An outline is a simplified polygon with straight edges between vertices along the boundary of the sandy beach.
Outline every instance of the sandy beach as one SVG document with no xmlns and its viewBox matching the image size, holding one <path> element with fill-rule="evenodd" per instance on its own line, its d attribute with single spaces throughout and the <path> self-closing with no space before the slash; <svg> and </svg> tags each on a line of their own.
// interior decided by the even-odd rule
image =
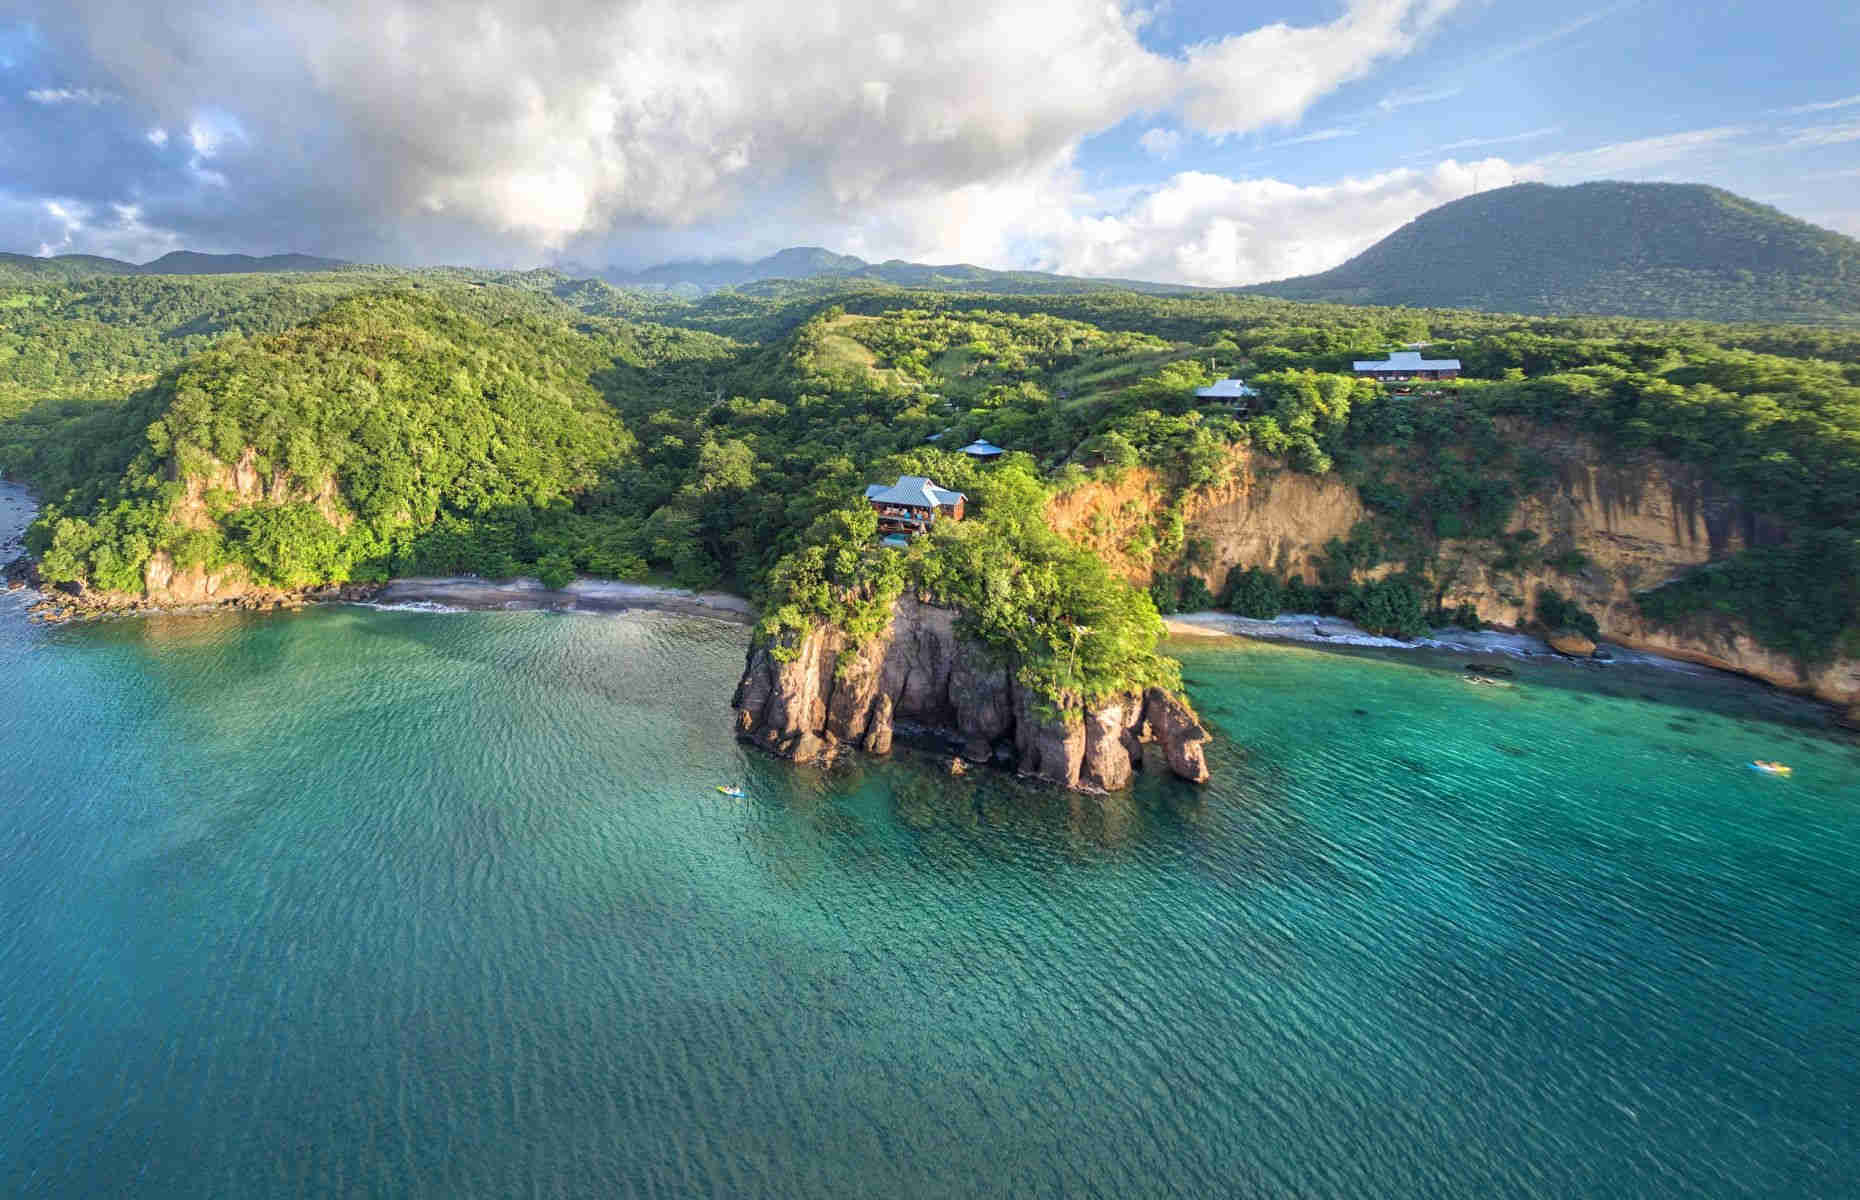
<svg viewBox="0 0 1860 1200">
<path fill-rule="evenodd" d="M 743 597 L 721 592 L 696 592 L 684 589 L 596 579 L 578 580 L 561 589 L 549 589 L 533 577 L 498 581 L 464 577 L 414 578 L 392 580 L 370 603 L 380 608 L 419 607 L 467 611 L 530 610 L 613 612 L 636 610 L 668 611 L 746 624 L 754 623 L 753 607 Z"/>
</svg>

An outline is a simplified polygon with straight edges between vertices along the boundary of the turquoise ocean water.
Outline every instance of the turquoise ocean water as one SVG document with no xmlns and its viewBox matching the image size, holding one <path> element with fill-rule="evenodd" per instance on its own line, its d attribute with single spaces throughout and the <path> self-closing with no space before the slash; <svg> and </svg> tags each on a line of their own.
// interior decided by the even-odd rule
<svg viewBox="0 0 1860 1200">
<path fill-rule="evenodd" d="M 989 772 L 954 779 L 913 758 L 822 773 L 777 763 L 731 742 L 726 701 L 741 663 L 742 629 L 663 615 L 432 614 L 347 608 L 251 619 L 154 619 L 51 629 L 26 625 L 17 597 L 0 603 L 0 1193 L 97 1196 L 1838 1196 L 1860 1193 L 1860 748 L 1791 704 L 1753 718 L 1754 690 L 1649 673 L 1529 666 L 1512 690 L 1468 687 L 1439 656 L 1341 655 L 1239 642 L 1181 645 L 1193 696 L 1222 738 L 1204 791 L 1152 776 L 1124 798 L 1054 796 Z M 1789 782 L 1744 769 L 1758 755 L 1794 763 Z"/>
</svg>

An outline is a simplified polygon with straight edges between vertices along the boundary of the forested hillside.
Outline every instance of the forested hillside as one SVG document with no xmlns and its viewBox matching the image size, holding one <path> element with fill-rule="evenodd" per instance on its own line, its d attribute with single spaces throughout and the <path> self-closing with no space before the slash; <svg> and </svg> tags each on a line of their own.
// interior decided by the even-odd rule
<svg viewBox="0 0 1860 1200">
<path fill-rule="evenodd" d="M 42 568 L 51 579 L 79 578 L 106 590 L 137 591 L 152 554 L 173 569 L 236 566 L 252 578 L 285 587 L 385 574 L 417 564 L 426 543 L 454 518 L 518 507 L 546 512 L 591 489 L 632 442 L 589 381 L 604 359 L 594 341 L 517 321 L 492 328 L 434 301 L 391 295 L 348 300 L 290 332 L 224 346 L 197 356 L 87 429 L 93 439 L 75 444 L 83 469 L 43 474 L 49 484 L 71 487 L 45 532 Z"/>
<path fill-rule="evenodd" d="M 604 575 L 736 588 L 760 601 L 770 633 L 828 619 L 866 630 L 905 587 L 964 609 L 977 635 L 1022 662 L 1041 693 L 1069 703 L 1135 683 L 1168 682 L 1171 667 L 1155 655 L 1156 610 L 1224 603 L 1246 612 L 1320 608 L 1402 636 L 1453 617 L 1448 555 L 1481 554 L 1495 570 L 1542 568 L 1547 553 L 1513 524 L 1519 501 L 1543 484 L 1548 467 L 1507 424 L 1575 432 L 1626 453 L 1649 448 L 1705 471 L 1765 516 L 1761 543 L 1642 598 L 1648 614 L 1674 624 L 1729 619 L 1804 662 L 1853 651 L 1860 622 L 1860 333 L 1801 327 L 1493 316 L 1469 311 L 1356 308 L 1234 296 L 940 294 L 869 286 L 822 300 L 808 288 L 761 297 L 728 291 L 695 302 L 554 275 L 435 272 L 176 279 L 105 277 L 0 288 L 0 467 L 37 483 L 48 505 L 31 538 L 48 578 L 133 593 L 149 567 L 231 570 L 268 587 L 413 573 Z M 1222 486 L 1243 468 L 1343 477 L 1355 486 L 1370 517 L 1314 561 L 1215 578 L 1185 516 L 1187 498 Z M 1159 473 L 1167 489 L 1118 550 L 1155 582 L 1144 596 L 1050 526 L 1052 498 L 1139 467 Z M 972 496 L 971 516 L 899 551 L 878 548 L 864 486 L 917 473 Z M 1466 362 L 1467 378 L 1423 391 L 1390 389 L 1352 378 L 1349 361 L 1416 341 Z M 1196 385 L 1239 372 L 1263 394 L 1247 408 L 1195 400 Z M 1581 627 L 1586 614 L 1542 596 L 1519 620 Z M 1010 448 L 1006 461 L 982 468 L 952 450 L 979 435 Z"/>
<path fill-rule="evenodd" d="M 1860 243 L 1722 190 L 1701 185 L 1597 182 L 1567 187 L 1523 184 L 1473 195 L 1428 212 L 1339 267 L 1324 273 L 1255 286 L 1246 290 L 1297 300 L 1471 308 L 1516 313 L 1608 313 L 1721 320 L 1860 320 Z"/>
</svg>

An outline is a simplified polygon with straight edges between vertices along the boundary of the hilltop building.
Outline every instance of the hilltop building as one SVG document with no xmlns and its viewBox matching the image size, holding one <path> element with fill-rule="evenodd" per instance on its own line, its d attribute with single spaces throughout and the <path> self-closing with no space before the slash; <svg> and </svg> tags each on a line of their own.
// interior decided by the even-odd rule
<svg viewBox="0 0 1860 1200">
<path fill-rule="evenodd" d="M 1226 378 L 1206 387 L 1197 389 L 1195 394 L 1198 399 L 1216 399 L 1243 402 L 1257 397 L 1261 394 L 1238 378 Z"/>
<path fill-rule="evenodd" d="M 1004 449 L 984 439 L 979 439 L 961 448 L 961 452 L 975 459 L 982 461 L 993 461 L 999 458 L 1005 453 Z"/>
<path fill-rule="evenodd" d="M 939 487 L 926 477 L 902 475 L 894 485 L 873 484 L 867 487 L 864 495 L 878 516 L 879 531 L 883 535 L 898 534 L 913 536 L 927 531 L 940 515 L 959 522 L 963 518 L 966 498 L 964 494 Z"/>
<path fill-rule="evenodd" d="M 1436 380 L 1458 378 L 1462 363 L 1457 359 L 1426 359 L 1417 351 L 1399 351 L 1390 354 L 1386 360 L 1358 360 L 1353 363 L 1355 375 L 1382 381 Z"/>
</svg>

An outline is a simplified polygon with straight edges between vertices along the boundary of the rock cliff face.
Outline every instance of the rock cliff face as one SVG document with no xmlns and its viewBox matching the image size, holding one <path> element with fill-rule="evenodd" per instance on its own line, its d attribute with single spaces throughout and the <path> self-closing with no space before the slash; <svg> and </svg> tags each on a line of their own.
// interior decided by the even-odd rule
<svg viewBox="0 0 1860 1200">
<path fill-rule="evenodd" d="M 235 564 L 209 569 L 201 565 L 179 566 L 166 551 L 156 551 L 143 563 L 141 591 L 114 592 L 81 587 L 57 604 L 79 615 L 124 610 L 205 610 L 221 607 L 251 609 L 293 606 L 310 600 L 366 598 L 379 588 L 373 585 L 325 585 L 291 590 L 255 584 L 242 566 Z M 166 465 L 167 478 L 183 486 L 169 515 L 176 524 L 189 529 L 210 529 L 215 525 L 213 499 L 229 499 L 234 507 L 268 504 L 304 503 L 315 506 L 331 523 L 345 530 L 353 519 L 340 503 L 335 477 L 327 475 L 312 481 L 294 478 L 286 468 L 263 464 L 251 445 L 231 464 L 211 459 L 197 462 L 187 471 L 172 457 Z"/>
<path fill-rule="evenodd" d="M 1189 494 L 1181 501 L 1188 536 L 1208 540 L 1213 557 L 1197 571 L 1217 594 L 1231 566 L 1262 566 L 1281 575 L 1299 575 L 1315 583 L 1317 558 L 1330 538 L 1347 537 L 1354 525 L 1369 515 L 1353 486 L 1333 475 L 1313 476 L 1288 470 L 1275 460 L 1242 450 L 1231 455 L 1228 482 Z M 1047 512 L 1054 529 L 1093 551 L 1130 582 L 1147 587 L 1156 564 L 1149 555 L 1132 553 L 1132 535 L 1152 523 L 1156 513 L 1168 507 L 1168 490 L 1152 469 L 1132 468 L 1114 482 L 1094 481 L 1054 498 Z"/>
<path fill-rule="evenodd" d="M 1543 489 L 1519 502 L 1509 528 L 1538 534 L 1517 568 L 1500 570 L 1491 543 L 1447 542 L 1438 559 L 1449 607 L 1470 603 L 1489 624 L 1515 628 L 1531 621 L 1536 592 L 1549 586 L 1595 615 L 1607 640 L 1746 674 L 1855 709 L 1860 721 L 1860 660 L 1844 658 L 1805 671 L 1788 657 L 1762 647 L 1734 620 L 1700 621 L 1679 630 L 1655 627 L 1642 616 L 1633 596 L 1752 545 L 1779 541 L 1786 531 L 1720 489 L 1697 470 L 1652 453 L 1612 454 L 1585 438 L 1514 421 L 1505 432 L 1552 464 L 1554 477 Z M 1241 452 L 1234 458 L 1231 482 L 1186 498 L 1187 536 L 1208 539 L 1212 557 L 1198 572 L 1217 594 L 1231 566 L 1257 566 L 1315 583 L 1324 545 L 1369 516 L 1352 485 L 1335 475 L 1314 477 L 1285 470 L 1272 460 Z M 1057 530 L 1098 551 L 1133 583 L 1148 584 L 1153 565 L 1126 552 L 1133 532 L 1150 522 L 1165 496 L 1151 472 L 1132 469 L 1116 484 L 1092 483 L 1056 499 L 1049 513 Z M 1551 565 L 1562 558 L 1572 569 Z"/>
<path fill-rule="evenodd" d="M 890 751 L 897 722 L 906 722 L 952 733 L 962 742 L 962 756 L 972 762 L 1011 761 L 1025 774 L 1071 789 L 1109 791 L 1127 786 L 1142 762 L 1144 741 L 1158 742 L 1173 773 L 1199 783 L 1208 779 L 1204 748 L 1209 736 L 1185 702 L 1157 688 L 1117 696 L 1089 712 L 1068 719 L 1042 714 L 1007 665 L 992 660 L 986 648 L 957 634 L 954 610 L 922 604 L 908 596 L 899 601 L 886 631 L 853 649 L 838 629 L 824 625 L 808 632 L 787 662 L 778 661 L 766 644 L 753 645 L 733 701 L 739 735 L 783 757 L 806 762 L 829 761 L 850 746 L 881 755 Z"/>
<path fill-rule="evenodd" d="M 1674 629 L 1654 625 L 1644 617 L 1633 597 L 1750 546 L 1778 543 L 1787 529 L 1715 486 L 1702 472 L 1653 453 L 1606 456 L 1590 440 L 1517 424 L 1506 430 L 1547 459 L 1557 472 L 1551 485 L 1520 502 L 1509 527 L 1539 533 L 1525 568 L 1504 572 L 1451 545 L 1441 557 L 1449 573 L 1448 604 L 1472 603 L 1486 622 L 1515 626 L 1525 619 L 1539 588 L 1550 587 L 1578 602 L 1597 619 L 1604 637 L 1621 644 L 1742 673 L 1840 705 L 1860 704 L 1860 660 L 1841 658 L 1806 670 L 1785 655 L 1761 646 L 1735 619 L 1699 619 Z M 1566 571 L 1550 564 L 1571 551 L 1583 562 Z"/>
<path fill-rule="evenodd" d="M 338 502 L 335 478 L 327 475 L 311 486 L 280 466 L 263 471 L 255 448 L 248 445 L 232 464 L 210 459 L 186 474 L 173 458 L 168 463 L 168 477 L 184 486 L 170 516 L 183 527 L 201 529 L 213 526 L 208 493 L 228 495 L 239 507 L 261 504 L 310 503 L 339 528 L 347 528 L 351 518 Z M 166 552 L 157 552 L 144 564 L 144 596 L 119 598 L 122 603 L 137 599 L 163 607 L 208 605 L 234 601 L 264 603 L 287 597 L 291 593 L 252 584 L 242 567 L 232 566 L 210 571 L 201 567 L 178 568 Z"/>
</svg>

